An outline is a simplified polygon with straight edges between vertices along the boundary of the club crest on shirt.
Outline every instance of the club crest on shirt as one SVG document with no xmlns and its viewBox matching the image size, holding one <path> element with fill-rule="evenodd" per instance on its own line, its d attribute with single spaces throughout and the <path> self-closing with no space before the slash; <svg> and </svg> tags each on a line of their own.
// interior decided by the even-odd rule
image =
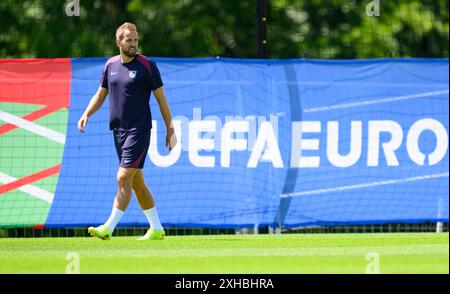
<svg viewBox="0 0 450 294">
<path fill-rule="evenodd" d="M 134 78 L 136 76 L 137 72 L 138 71 L 131 71 L 130 70 L 129 75 L 130 78 Z"/>
</svg>

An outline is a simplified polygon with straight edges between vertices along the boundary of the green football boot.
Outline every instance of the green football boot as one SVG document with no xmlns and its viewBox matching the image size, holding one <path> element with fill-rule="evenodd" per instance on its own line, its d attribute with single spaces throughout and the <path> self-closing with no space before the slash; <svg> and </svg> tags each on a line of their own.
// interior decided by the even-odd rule
<svg viewBox="0 0 450 294">
<path fill-rule="evenodd" d="M 93 237 L 97 237 L 101 239 L 102 240 L 110 240 L 112 235 L 109 230 L 107 226 L 103 225 L 96 227 L 89 227 L 88 230 L 89 234 Z"/>
<path fill-rule="evenodd" d="M 165 238 L 165 232 L 166 231 L 162 230 L 151 229 L 153 228 L 149 229 L 143 237 L 136 239 L 140 241 L 147 240 L 164 240 Z"/>
</svg>

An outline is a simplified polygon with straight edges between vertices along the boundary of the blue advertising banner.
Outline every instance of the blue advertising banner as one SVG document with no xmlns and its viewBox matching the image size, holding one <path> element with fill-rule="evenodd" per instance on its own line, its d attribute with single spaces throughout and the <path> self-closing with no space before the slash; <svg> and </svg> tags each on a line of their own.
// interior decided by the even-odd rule
<svg viewBox="0 0 450 294">
<path fill-rule="evenodd" d="M 143 171 L 145 179 L 155 198 L 161 221 L 165 226 L 230 228 L 256 226 L 295 226 L 437 221 L 448 222 L 448 195 L 449 159 L 448 155 L 449 103 L 448 59 L 386 59 L 335 61 L 313 60 L 249 60 L 214 58 L 190 59 L 153 58 L 161 73 L 179 144 L 169 153 L 165 147 L 165 128 L 158 104 L 152 95 L 150 102 L 153 118 L 151 142 Z M 98 87 L 102 71 L 107 59 L 103 58 L 72 59 L 72 76 L 68 126 L 60 174 L 52 206 L 45 227 L 73 227 L 103 224 L 108 217 L 117 191 L 116 175 L 119 164 L 109 126 L 109 100 L 90 118 L 84 134 L 78 133 L 77 122 Z M 120 226 L 147 226 L 147 221 L 134 198 L 121 221 Z"/>
</svg>

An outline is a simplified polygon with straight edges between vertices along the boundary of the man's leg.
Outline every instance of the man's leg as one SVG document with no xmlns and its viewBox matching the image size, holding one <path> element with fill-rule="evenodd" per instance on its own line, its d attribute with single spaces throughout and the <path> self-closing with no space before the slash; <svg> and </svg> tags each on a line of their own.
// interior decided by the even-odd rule
<svg viewBox="0 0 450 294">
<path fill-rule="evenodd" d="M 154 200 L 154 198 L 151 192 L 145 182 L 143 175 L 142 170 L 138 169 L 135 175 L 133 182 L 133 189 L 135 193 L 137 200 L 140 205 L 142 210 L 152 209 L 155 205 Z"/>
<path fill-rule="evenodd" d="M 142 170 L 138 170 L 134 178 L 133 184 L 133 188 L 135 192 L 138 201 L 143 211 L 149 222 L 151 228 L 144 237 L 143 237 L 138 240 L 157 239 L 164 239 L 165 233 L 160 221 L 155 207 L 154 198 L 151 192 L 145 182 L 143 175 Z"/>
<path fill-rule="evenodd" d="M 136 174 L 139 169 L 133 168 L 126 168 L 120 167 L 117 174 L 118 192 L 115 199 L 114 203 L 114 207 L 119 209 L 125 211 L 131 199 L 133 184 L 134 178 Z"/>
<path fill-rule="evenodd" d="M 105 223 L 105 224 L 96 228 L 91 227 L 87 230 L 91 235 L 96 236 L 102 239 L 106 240 L 110 239 L 113 232 L 118 223 L 119 222 L 131 199 L 132 190 L 133 182 L 137 169 L 133 168 L 126 168 L 120 167 L 117 174 L 118 191 L 115 198 L 112 211 L 110 217 Z"/>
<path fill-rule="evenodd" d="M 108 220 L 106 221 L 105 226 L 107 226 L 110 232 L 112 233 L 120 220 L 123 214 L 130 202 L 132 193 L 132 184 L 137 171 L 137 169 L 133 168 L 126 168 L 120 167 L 117 173 L 118 191 L 114 200 L 113 209 L 111 214 Z"/>
</svg>

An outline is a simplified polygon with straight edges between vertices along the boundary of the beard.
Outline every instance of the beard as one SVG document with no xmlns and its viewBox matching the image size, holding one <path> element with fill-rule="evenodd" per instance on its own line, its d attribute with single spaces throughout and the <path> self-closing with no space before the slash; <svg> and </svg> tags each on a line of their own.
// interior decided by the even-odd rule
<svg viewBox="0 0 450 294">
<path fill-rule="evenodd" d="M 134 57 L 136 55 L 137 51 L 137 49 L 129 49 L 127 50 L 122 50 L 124 55 L 128 56 L 129 57 Z"/>
</svg>

